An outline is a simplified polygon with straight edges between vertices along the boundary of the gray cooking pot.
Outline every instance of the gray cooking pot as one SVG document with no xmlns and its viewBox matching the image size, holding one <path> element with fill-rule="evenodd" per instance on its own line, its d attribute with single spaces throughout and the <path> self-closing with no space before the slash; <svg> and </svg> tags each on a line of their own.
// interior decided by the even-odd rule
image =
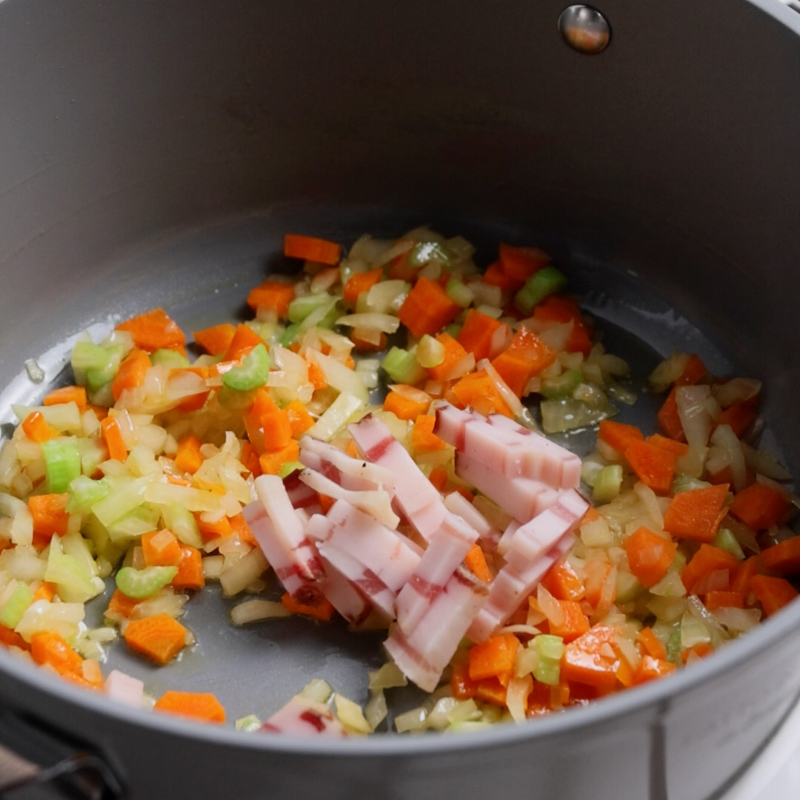
<svg viewBox="0 0 800 800">
<path fill-rule="evenodd" d="M 567 0 L 301 3 L 289 0 L 116 0 L 112 2 L 7 0 L 0 5 L 0 369 L 2 422 L 12 421 L 9 404 L 40 397 L 46 385 L 32 383 L 23 362 L 34 356 L 50 381 L 58 379 L 71 337 L 90 325 L 101 331 L 111 316 L 164 304 L 191 330 L 238 310 L 246 290 L 273 265 L 283 231 L 292 230 L 349 241 L 363 231 L 395 233 L 422 221 L 488 244 L 500 237 L 550 247 L 573 274 L 589 305 L 644 364 L 675 349 L 696 348 L 715 371 L 757 375 L 767 386 L 766 418 L 792 472 L 800 473 L 798 278 L 800 259 L 797 193 L 800 182 L 800 16 L 774 0 L 597 0 L 612 29 L 605 51 L 591 56 L 567 47 L 556 25 Z M 11 797 L 248 798 L 483 798 L 492 797 L 690 800 L 712 797 L 737 777 L 780 723 L 800 692 L 800 603 L 718 654 L 674 677 L 564 714 L 468 736 L 383 737 L 335 743 L 283 739 L 200 726 L 130 710 L 69 686 L 0 652 L 0 773 L 54 779 L 5 794 Z M 200 647 L 179 669 L 146 676 L 165 688 L 178 678 L 267 713 L 316 674 L 358 699 L 366 664 L 378 657 L 372 644 L 347 645 L 299 628 L 229 632 L 221 602 L 192 600 Z"/>
</svg>

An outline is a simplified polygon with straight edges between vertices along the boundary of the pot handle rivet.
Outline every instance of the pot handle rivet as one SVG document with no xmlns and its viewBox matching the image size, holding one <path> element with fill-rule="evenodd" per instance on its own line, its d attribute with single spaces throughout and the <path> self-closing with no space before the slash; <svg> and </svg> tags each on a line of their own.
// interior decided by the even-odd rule
<svg viewBox="0 0 800 800">
<path fill-rule="evenodd" d="M 602 13 L 593 7 L 581 4 L 568 6 L 561 14 L 558 21 L 558 28 L 565 42 L 576 51 L 587 54 L 597 54 L 605 50 L 611 39 L 611 29 L 608 21 Z"/>
</svg>

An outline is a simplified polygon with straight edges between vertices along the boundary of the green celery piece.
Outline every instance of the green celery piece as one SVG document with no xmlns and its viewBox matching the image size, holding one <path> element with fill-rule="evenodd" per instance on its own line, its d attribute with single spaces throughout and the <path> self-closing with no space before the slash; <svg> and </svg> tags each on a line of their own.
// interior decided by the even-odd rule
<svg viewBox="0 0 800 800">
<path fill-rule="evenodd" d="M 444 332 L 448 333 L 452 338 L 457 339 L 463 325 L 456 322 L 454 322 L 444 327 Z"/>
<path fill-rule="evenodd" d="M 67 491 L 71 482 L 81 474 L 81 456 L 78 446 L 72 439 L 55 439 L 42 443 L 41 448 L 45 463 L 45 467 L 50 493 L 61 493 Z"/>
<path fill-rule="evenodd" d="M 730 529 L 726 528 L 719 528 L 711 544 L 734 555 L 740 561 L 745 560 L 745 554 L 741 546 Z"/>
<path fill-rule="evenodd" d="M 26 609 L 31 605 L 34 596 L 34 592 L 27 583 L 19 582 L 16 587 L 0 611 L 0 623 L 8 628 L 13 629 L 18 625 Z"/>
<path fill-rule="evenodd" d="M 125 347 L 120 344 L 105 348 L 109 356 L 108 362 L 104 367 L 95 369 L 93 368 L 86 369 L 86 379 L 88 388 L 92 391 L 96 391 L 113 379 L 117 372 L 121 362 L 125 354 Z"/>
<path fill-rule="evenodd" d="M 681 641 L 681 631 L 680 626 L 677 626 L 670 634 L 666 643 L 666 652 L 667 660 L 674 663 L 680 663 L 682 646 Z"/>
<path fill-rule="evenodd" d="M 149 478 L 117 478 L 108 480 L 111 489 L 108 495 L 93 506 L 92 511 L 102 525 L 107 528 L 130 512 L 142 505 L 145 491 Z"/>
<path fill-rule="evenodd" d="M 160 365 L 169 368 L 181 368 L 188 367 L 190 363 L 187 357 L 178 351 L 169 349 L 162 348 L 155 351 L 150 355 L 150 359 L 153 365 Z"/>
<path fill-rule="evenodd" d="M 64 552 L 59 537 L 55 536 L 51 540 L 45 574 L 45 580 L 58 585 L 59 594 L 64 602 L 85 602 L 98 594 L 98 590 L 88 570 L 74 556 Z"/>
<path fill-rule="evenodd" d="M 604 467 L 597 473 L 593 487 L 592 500 L 598 503 L 609 503 L 619 495 L 621 490 L 623 478 L 623 470 L 621 465 L 617 464 L 612 464 Z"/>
<path fill-rule="evenodd" d="M 144 599 L 151 596 L 170 583 L 178 572 L 178 568 L 174 566 L 150 566 L 139 570 L 129 567 L 123 567 L 116 573 L 116 586 L 123 594 L 134 599 Z"/>
<path fill-rule="evenodd" d="M 426 369 L 438 366 L 443 362 L 445 353 L 445 348 L 443 344 L 433 337 L 428 334 L 424 334 L 417 345 L 416 358 L 419 364 Z"/>
<path fill-rule="evenodd" d="M 287 316 L 291 323 L 299 323 L 306 319 L 312 312 L 329 302 L 330 296 L 324 292 L 319 293 L 312 293 L 296 297 L 289 303 Z"/>
<path fill-rule="evenodd" d="M 689 475 L 679 474 L 674 479 L 671 488 L 672 495 L 679 493 L 707 487 L 711 486 L 711 484 Z"/>
<path fill-rule="evenodd" d="M 534 307 L 550 295 L 565 289 L 568 284 L 567 276 L 555 267 L 549 266 L 540 270 L 530 277 L 522 288 L 515 294 L 514 303 L 517 308 L 524 313 L 529 314 Z"/>
<path fill-rule="evenodd" d="M 537 650 L 541 659 L 555 661 L 559 661 L 564 653 L 565 647 L 564 642 L 562 637 L 550 634 L 540 634 L 533 638 L 533 645 Z"/>
<path fill-rule="evenodd" d="M 86 512 L 96 503 L 103 499 L 110 493 L 111 489 L 106 479 L 94 480 L 85 475 L 81 475 L 70 481 L 69 490 L 71 496 L 66 507 L 67 513 Z"/>
<path fill-rule="evenodd" d="M 266 346 L 258 343 L 244 358 L 241 365 L 234 367 L 222 375 L 223 384 L 229 388 L 239 391 L 248 391 L 263 386 L 267 382 L 269 375 L 270 361 Z"/>
<path fill-rule="evenodd" d="M 462 308 L 467 308 L 472 304 L 475 298 L 474 292 L 456 276 L 451 276 L 445 287 L 445 291 L 449 298 Z"/>
<path fill-rule="evenodd" d="M 558 684 L 560 679 L 560 661 L 542 658 L 537 665 L 533 674 L 537 681 L 545 684 L 553 686 Z"/>
<path fill-rule="evenodd" d="M 441 262 L 446 265 L 450 264 L 452 260 L 452 256 L 446 247 L 442 244 L 438 242 L 419 242 L 409 251 L 408 258 L 408 262 L 411 266 L 418 267 L 423 266 L 433 259 Z"/>
<path fill-rule="evenodd" d="M 177 503 L 162 508 L 163 522 L 164 526 L 174 533 L 177 538 L 184 544 L 200 549 L 205 543 L 200 532 L 196 518 L 189 510 Z"/>
<path fill-rule="evenodd" d="M 73 369 L 84 370 L 101 370 L 107 368 L 111 361 L 111 354 L 106 348 L 88 341 L 78 341 L 74 347 L 71 356 L 71 364 Z"/>
<path fill-rule="evenodd" d="M 279 475 L 282 479 L 285 478 L 292 473 L 296 471 L 302 471 L 305 467 L 305 465 L 298 461 L 289 461 L 282 464 L 280 468 Z"/>
<path fill-rule="evenodd" d="M 294 344 L 301 332 L 299 323 L 291 324 L 285 328 L 280 338 L 280 345 L 287 348 Z"/>
<path fill-rule="evenodd" d="M 256 715 L 251 714 L 235 720 L 235 729 L 246 732 L 253 732 L 257 731 L 261 728 L 263 723 L 261 721 Z"/>
<path fill-rule="evenodd" d="M 393 346 L 382 361 L 381 366 L 393 382 L 400 383 L 415 384 L 424 378 L 426 374 L 424 369 L 418 362 L 416 356 L 416 348 L 406 350 Z"/>
<path fill-rule="evenodd" d="M 583 378 L 582 373 L 576 369 L 567 369 L 557 376 L 552 378 L 546 378 L 542 380 L 541 394 L 546 398 L 556 400 L 570 397 L 574 391 L 580 384 Z"/>
</svg>

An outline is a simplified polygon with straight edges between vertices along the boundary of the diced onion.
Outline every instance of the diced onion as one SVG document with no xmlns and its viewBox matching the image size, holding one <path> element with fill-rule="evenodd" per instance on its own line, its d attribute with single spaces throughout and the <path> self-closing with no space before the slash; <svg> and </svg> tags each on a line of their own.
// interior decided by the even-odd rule
<svg viewBox="0 0 800 800">
<path fill-rule="evenodd" d="M 232 608 L 230 614 L 232 622 L 236 625 L 243 625 L 257 621 L 274 618 L 285 617 L 289 616 L 290 612 L 279 602 L 260 599 L 252 599 L 238 604 Z"/>
</svg>

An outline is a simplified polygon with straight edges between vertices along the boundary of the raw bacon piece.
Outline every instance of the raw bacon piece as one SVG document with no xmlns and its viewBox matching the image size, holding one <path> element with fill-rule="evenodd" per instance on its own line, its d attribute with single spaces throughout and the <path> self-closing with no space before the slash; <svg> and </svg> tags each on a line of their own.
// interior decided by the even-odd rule
<svg viewBox="0 0 800 800">
<path fill-rule="evenodd" d="M 409 635 L 436 597 L 443 591 L 447 582 L 461 563 L 472 545 L 478 538 L 478 532 L 459 516 L 448 512 L 440 529 L 434 534 L 417 567 L 406 584 L 402 588 L 397 596 L 396 607 L 398 624 L 404 634 Z"/>
<path fill-rule="evenodd" d="M 417 465 L 409 453 L 393 436 L 384 423 L 370 414 L 358 422 L 349 426 L 358 450 L 366 460 L 380 465 L 392 471 L 396 477 L 395 498 L 402 512 L 424 539 L 429 540 L 441 524 L 446 512 L 441 496 Z"/>
<path fill-rule="evenodd" d="M 460 451 L 455 452 L 455 471 L 457 475 L 496 502 L 519 522 L 527 522 L 557 500 L 558 491 L 545 483 L 534 479 L 523 477 L 509 477 L 500 472 L 493 471 L 481 461 Z"/>
<path fill-rule="evenodd" d="M 299 602 L 306 603 L 313 602 L 321 593 L 317 582 L 324 574 L 324 569 L 312 542 L 306 537 L 304 516 L 294 509 L 281 479 L 273 475 L 261 475 L 255 481 L 255 488 L 259 499 L 244 508 L 243 514 L 261 549 L 287 592 Z"/>
<path fill-rule="evenodd" d="M 356 491 L 383 490 L 393 497 L 396 479 L 394 473 L 385 467 L 352 457 L 332 445 L 306 435 L 300 442 L 300 460 L 305 466 L 315 470 L 345 489 Z"/>
<path fill-rule="evenodd" d="M 444 497 L 445 508 L 463 519 L 478 532 L 480 542 L 487 550 L 495 551 L 501 536 L 500 532 L 490 524 L 486 518 L 459 492 L 452 492 Z"/>
<path fill-rule="evenodd" d="M 486 601 L 488 590 L 486 584 L 479 580 L 463 567 L 459 567 L 447 582 L 443 590 L 432 601 L 418 623 L 407 636 L 398 625 L 394 627 L 385 644 L 386 648 L 401 671 L 422 689 L 430 692 L 436 688 L 444 670 L 454 654 L 462 637 L 481 607 Z"/>
<path fill-rule="evenodd" d="M 263 724 L 260 730 L 269 733 L 276 733 L 300 736 L 322 736 L 334 738 L 345 738 L 347 734 L 345 728 L 334 715 L 332 710 L 327 706 L 296 695 L 287 703 L 267 720 Z"/>
</svg>

